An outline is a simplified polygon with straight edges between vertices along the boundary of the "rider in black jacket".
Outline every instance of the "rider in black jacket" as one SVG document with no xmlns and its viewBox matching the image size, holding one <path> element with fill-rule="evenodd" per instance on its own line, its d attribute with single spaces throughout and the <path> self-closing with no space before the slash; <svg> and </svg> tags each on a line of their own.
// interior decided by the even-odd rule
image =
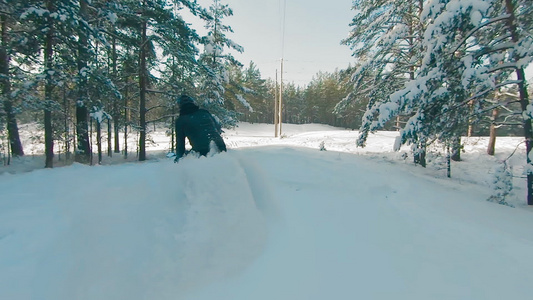
<svg viewBox="0 0 533 300">
<path fill-rule="evenodd" d="M 186 95 L 182 95 L 179 99 L 180 115 L 176 121 L 175 125 L 177 148 L 177 154 L 176 161 L 185 154 L 185 138 L 187 137 L 192 148 L 191 150 L 205 156 L 208 154 L 213 147 L 216 152 L 227 151 L 226 146 L 221 135 L 222 132 L 221 127 L 207 110 L 201 109 L 194 103 L 194 99 Z M 212 141 L 214 146 L 212 146 Z"/>
</svg>

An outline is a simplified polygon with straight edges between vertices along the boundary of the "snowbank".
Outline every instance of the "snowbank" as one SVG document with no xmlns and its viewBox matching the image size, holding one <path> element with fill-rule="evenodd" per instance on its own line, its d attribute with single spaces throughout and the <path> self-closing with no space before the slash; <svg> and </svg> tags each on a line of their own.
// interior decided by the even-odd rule
<svg viewBox="0 0 533 300">
<path fill-rule="evenodd" d="M 2 195 L 0 203 L 0 299 L 176 299 L 175 295 L 216 279 L 238 273 L 260 253 L 267 238 L 265 218 L 257 207 L 244 170 L 237 159 L 230 155 L 221 155 L 206 159 L 185 159 L 177 165 L 170 160 L 161 162 L 115 166 L 88 167 L 76 164 L 68 167 L 16 175 L 3 175 L 0 184 Z"/>
</svg>

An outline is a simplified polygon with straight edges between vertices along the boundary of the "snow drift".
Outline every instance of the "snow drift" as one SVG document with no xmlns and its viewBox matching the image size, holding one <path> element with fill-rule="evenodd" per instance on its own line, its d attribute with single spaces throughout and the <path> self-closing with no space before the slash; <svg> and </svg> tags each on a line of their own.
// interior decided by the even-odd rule
<svg viewBox="0 0 533 300">
<path fill-rule="evenodd" d="M 231 155 L 217 155 L 208 159 L 185 159 L 177 165 L 169 161 L 123 165 L 119 167 L 88 167 L 80 165 L 50 170 L 42 170 L 20 175 L 5 175 L 0 182 L 0 189 L 3 195 L 0 204 L 0 299 L 176 299 L 176 291 L 183 292 L 216 279 L 236 274 L 249 264 L 260 252 L 266 240 L 266 225 L 264 215 L 258 209 L 245 172 L 237 159 Z"/>
</svg>

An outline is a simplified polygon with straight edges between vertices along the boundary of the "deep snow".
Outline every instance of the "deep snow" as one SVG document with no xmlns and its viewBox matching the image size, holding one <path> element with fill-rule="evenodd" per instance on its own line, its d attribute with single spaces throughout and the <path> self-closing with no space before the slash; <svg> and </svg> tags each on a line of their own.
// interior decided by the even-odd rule
<svg viewBox="0 0 533 300">
<path fill-rule="evenodd" d="M 453 164 L 452 179 L 446 179 L 439 155 L 431 156 L 432 163 L 428 169 L 413 166 L 409 158 L 401 160 L 403 152 L 391 152 L 396 132 L 381 132 L 371 138 L 368 149 L 355 148 L 356 132 L 320 125 L 284 125 L 285 135 L 282 139 L 272 137 L 272 125 L 242 123 L 239 128 L 227 132 L 225 138 L 230 149 L 227 153 L 199 159 L 187 158 L 175 164 L 161 152 L 151 152 L 149 162 L 115 164 L 119 158 L 105 159 L 107 165 L 90 167 L 77 164 L 60 168 L 22 172 L 42 163 L 41 157 L 27 157 L 1 169 L 0 182 L 0 299 L 353 299 L 528 299 L 533 292 L 533 211 L 523 204 L 523 179 L 517 178 L 512 208 L 485 201 L 492 192 L 487 187 L 494 163 L 512 153 L 520 138 L 499 138 L 496 158 L 483 155 L 486 139 L 473 138 L 467 142 L 464 162 Z M 156 142 L 152 149 L 162 151 L 168 144 L 168 137 L 158 132 L 151 134 Z M 520 175 L 523 150 L 519 148 L 512 160 L 515 174 Z M 328 151 L 318 151 L 321 141 Z"/>
</svg>

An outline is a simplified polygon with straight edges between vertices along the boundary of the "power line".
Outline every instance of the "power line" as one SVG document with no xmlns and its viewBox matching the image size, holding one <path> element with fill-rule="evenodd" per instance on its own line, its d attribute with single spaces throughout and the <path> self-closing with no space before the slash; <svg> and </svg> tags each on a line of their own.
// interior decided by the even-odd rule
<svg viewBox="0 0 533 300">
<path fill-rule="evenodd" d="M 286 14 L 286 0 L 282 0 L 284 1 L 283 14 L 282 19 L 283 17 L 282 26 L 282 32 L 281 55 L 281 59 L 283 59 L 284 55 L 285 34 Z"/>
</svg>

